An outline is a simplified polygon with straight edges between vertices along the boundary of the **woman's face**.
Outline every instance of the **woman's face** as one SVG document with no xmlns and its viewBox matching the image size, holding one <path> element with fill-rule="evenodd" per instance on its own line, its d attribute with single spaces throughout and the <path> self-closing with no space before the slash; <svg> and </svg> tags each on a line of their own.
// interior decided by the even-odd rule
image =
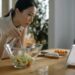
<svg viewBox="0 0 75 75">
<path fill-rule="evenodd" d="M 29 25 L 30 25 L 34 18 L 36 13 L 36 7 L 32 6 L 33 7 L 28 7 L 30 8 L 23 10 L 21 13 L 17 8 L 17 17 L 20 24 L 24 27 L 28 26 Z"/>
</svg>

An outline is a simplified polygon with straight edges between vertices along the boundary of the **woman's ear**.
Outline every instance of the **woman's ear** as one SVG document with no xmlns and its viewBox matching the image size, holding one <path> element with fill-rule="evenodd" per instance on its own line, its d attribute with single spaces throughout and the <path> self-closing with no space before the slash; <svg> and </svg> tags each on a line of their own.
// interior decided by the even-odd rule
<svg viewBox="0 0 75 75">
<path fill-rule="evenodd" d="M 20 12 L 18 8 L 15 9 L 15 14 L 19 16 Z"/>
</svg>

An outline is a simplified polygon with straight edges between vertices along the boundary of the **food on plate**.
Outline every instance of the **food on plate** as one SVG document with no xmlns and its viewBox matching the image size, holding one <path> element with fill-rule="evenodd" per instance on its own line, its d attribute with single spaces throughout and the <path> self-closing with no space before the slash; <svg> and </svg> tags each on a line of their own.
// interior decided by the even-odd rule
<svg viewBox="0 0 75 75">
<path fill-rule="evenodd" d="M 54 52 L 49 52 L 45 54 L 46 57 L 55 58 L 59 58 L 59 54 Z"/>
<path fill-rule="evenodd" d="M 44 50 L 40 52 L 42 53 L 38 56 L 42 56 L 52 58 L 59 58 L 59 54 L 55 52 L 48 50 Z"/>
<path fill-rule="evenodd" d="M 59 55 L 66 55 L 67 54 L 67 50 L 61 49 L 57 49 L 53 52 L 59 53 Z"/>
</svg>

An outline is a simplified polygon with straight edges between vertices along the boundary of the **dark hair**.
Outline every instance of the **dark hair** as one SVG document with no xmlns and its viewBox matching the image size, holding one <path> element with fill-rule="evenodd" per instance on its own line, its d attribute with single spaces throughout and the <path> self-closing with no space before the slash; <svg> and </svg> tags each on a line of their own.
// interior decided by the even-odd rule
<svg viewBox="0 0 75 75">
<path fill-rule="evenodd" d="M 37 8 L 37 6 L 34 0 L 18 0 L 16 3 L 15 8 L 17 8 L 21 11 L 22 11 L 32 6 L 36 6 Z"/>
<path fill-rule="evenodd" d="M 18 0 L 15 5 L 15 8 L 11 10 L 10 11 L 6 16 L 5 14 L 5 17 L 9 16 L 10 12 L 13 18 L 14 14 L 15 16 L 15 9 L 18 8 L 20 12 L 21 12 L 26 9 L 32 6 L 38 7 L 37 6 L 37 5 L 35 1 L 33 0 Z"/>
</svg>

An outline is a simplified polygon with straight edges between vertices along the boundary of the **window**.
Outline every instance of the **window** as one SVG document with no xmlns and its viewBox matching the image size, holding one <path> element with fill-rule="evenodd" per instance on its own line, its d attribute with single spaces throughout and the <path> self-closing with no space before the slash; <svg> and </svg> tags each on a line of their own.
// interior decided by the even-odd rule
<svg viewBox="0 0 75 75">
<path fill-rule="evenodd" d="M 12 0 L 9 0 L 9 11 L 12 7 Z"/>
<path fill-rule="evenodd" d="M 43 48 L 41 49 L 48 49 L 48 28 L 49 14 L 49 0 L 38 0 L 36 1 L 38 6 L 37 11 L 37 13 L 35 17 L 33 23 L 32 21 L 32 25 L 30 25 L 30 32 L 33 32 L 34 33 L 34 37 L 35 37 L 37 43 L 39 43 L 43 44 Z"/>
<path fill-rule="evenodd" d="M 47 5 L 46 6 L 46 13 L 45 11 L 46 17 L 44 18 L 49 19 L 49 0 L 43 0 L 45 1 L 41 0 L 37 0 L 42 4 L 45 4 L 41 6 Z M 45 10 L 45 9 L 44 8 L 44 10 Z"/>
</svg>

